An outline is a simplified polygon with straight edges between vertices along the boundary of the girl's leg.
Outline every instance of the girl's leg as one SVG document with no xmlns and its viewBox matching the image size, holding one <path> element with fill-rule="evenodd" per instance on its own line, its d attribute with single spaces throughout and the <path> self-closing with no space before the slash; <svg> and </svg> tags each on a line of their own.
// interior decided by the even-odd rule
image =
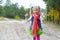
<svg viewBox="0 0 60 40">
<path fill-rule="evenodd" d="M 40 40 L 40 35 L 37 35 L 37 40 Z"/>
<path fill-rule="evenodd" d="M 33 40 L 36 40 L 36 36 L 33 36 Z"/>
</svg>

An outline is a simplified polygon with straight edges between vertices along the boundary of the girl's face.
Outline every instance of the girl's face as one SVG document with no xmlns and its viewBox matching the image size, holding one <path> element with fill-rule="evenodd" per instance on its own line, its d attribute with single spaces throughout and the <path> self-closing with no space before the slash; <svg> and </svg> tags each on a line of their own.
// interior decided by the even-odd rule
<svg viewBox="0 0 60 40">
<path fill-rule="evenodd" d="M 38 7 L 34 7 L 33 9 L 33 13 L 39 13 L 39 8 Z"/>
</svg>

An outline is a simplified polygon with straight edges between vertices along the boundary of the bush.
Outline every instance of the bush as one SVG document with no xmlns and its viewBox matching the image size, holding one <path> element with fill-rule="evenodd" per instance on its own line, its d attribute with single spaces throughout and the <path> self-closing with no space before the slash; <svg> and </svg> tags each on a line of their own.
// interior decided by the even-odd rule
<svg viewBox="0 0 60 40">
<path fill-rule="evenodd" d="M 20 19 L 20 17 L 21 16 L 17 15 L 13 18 L 16 19 Z"/>
<path fill-rule="evenodd" d="M 0 16 L 0 18 L 5 18 L 2 16 Z"/>
</svg>

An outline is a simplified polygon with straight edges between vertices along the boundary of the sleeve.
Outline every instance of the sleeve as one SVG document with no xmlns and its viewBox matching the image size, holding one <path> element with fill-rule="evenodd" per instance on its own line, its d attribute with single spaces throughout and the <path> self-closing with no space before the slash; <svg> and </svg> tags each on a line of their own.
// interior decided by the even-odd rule
<svg viewBox="0 0 60 40">
<path fill-rule="evenodd" d="M 41 22 L 43 21 L 41 20 L 42 18 L 40 15 L 40 29 L 43 30 L 41 23 L 42 24 Z"/>
<path fill-rule="evenodd" d="M 32 16 L 28 18 L 27 21 L 27 22 L 31 21 Z"/>
</svg>

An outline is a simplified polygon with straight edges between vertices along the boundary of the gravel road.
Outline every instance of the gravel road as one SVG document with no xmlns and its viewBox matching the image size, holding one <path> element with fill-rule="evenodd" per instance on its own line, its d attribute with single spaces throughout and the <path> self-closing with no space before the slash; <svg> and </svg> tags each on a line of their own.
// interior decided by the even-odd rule
<svg viewBox="0 0 60 40">
<path fill-rule="evenodd" d="M 23 20 L 21 21 L 12 20 L 10 21 L 0 21 L 0 40 L 32 40 L 32 36 L 28 34 L 27 30 L 29 27 L 30 23 L 28 23 Z M 50 27 L 50 26 L 54 26 L 53 25 L 42 23 L 42 25 L 44 33 L 45 34 L 41 35 L 41 40 L 60 40 L 60 31 L 58 29 L 58 31 Z"/>
</svg>

